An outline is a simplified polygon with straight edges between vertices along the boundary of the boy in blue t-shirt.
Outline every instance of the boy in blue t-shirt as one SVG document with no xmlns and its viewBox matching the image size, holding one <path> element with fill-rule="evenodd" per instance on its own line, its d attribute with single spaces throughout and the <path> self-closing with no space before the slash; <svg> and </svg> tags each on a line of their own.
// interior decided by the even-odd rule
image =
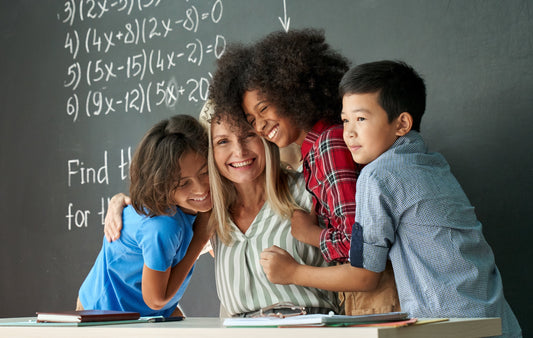
<svg viewBox="0 0 533 338">
<path fill-rule="evenodd" d="M 291 283 L 336 291 L 345 290 L 361 291 L 371 290 L 376 284 L 389 258 L 392 263 L 402 310 L 413 317 L 437 318 L 442 317 L 501 317 L 503 336 L 521 337 L 521 330 L 517 320 L 504 297 L 501 277 L 495 262 L 493 253 L 482 233 L 482 228 L 470 203 L 442 155 L 429 152 L 418 130 L 425 107 L 426 91 L 423 79 L 406 63 L 393 61 L 380 61 L 360 65 L 347 72 L 340 83 L 340 92 L 343 97 L 343 112 L 344 138 L 355 162 L 366 165 L 361 172 L 357 184 L 355 223 L 353 227 L 350 252 L 350 265 L 319 268 L 298 265 L 281 249 L 273 247 L 263 252 L 262 261 L 265 272 L 272 282 L 283 284 Z"/>
</svg>

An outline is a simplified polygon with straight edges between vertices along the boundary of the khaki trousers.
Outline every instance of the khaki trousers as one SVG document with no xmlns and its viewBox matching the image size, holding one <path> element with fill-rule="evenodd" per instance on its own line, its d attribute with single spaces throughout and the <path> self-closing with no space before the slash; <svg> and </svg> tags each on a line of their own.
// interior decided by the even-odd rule
<svg viewBox="0 0 533 338">
<path fill-rule="evenodd" d="M 398 295 L 391 263 L 387 261 L 386 269 L 382 273 L 378 286 L 375 290 L 366 292 L 339 292 L 338 295 L 341 305 L 344 305 L 345 313 L 347 315 L 360 315 L 401 311 Z"/>
</svg>

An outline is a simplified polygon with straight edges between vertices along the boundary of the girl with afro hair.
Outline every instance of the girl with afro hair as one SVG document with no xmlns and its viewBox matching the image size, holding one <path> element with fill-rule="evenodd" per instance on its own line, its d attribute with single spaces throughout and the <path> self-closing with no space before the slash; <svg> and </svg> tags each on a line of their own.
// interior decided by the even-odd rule
<svg viewBox="0 0 533 338">
<path fill-rule="evenodd" d="M 230 44 L 218 62 L 210 90 L 210 98 L 216 114 L 226 115 L 236 123 L 249 122 L 257 133 L 280 148 L 286 147 L 294 143 L 300 146 L 302 167 L 307 189 L 313 196 L 314 209 L 311 213 L 295 210 L 291 219 L 293 236 L 302 242 L 318 247 L 327 262 L 347 263 L 349 256 L 351 232 L 355 219 L 355 194 L 356 182 L 360 167 L 353 162 L 351 154 L 343 140 L 343 127 L 340 119 L 341 99 L 338 93 L 338 85 L 343 75 L 349 68 L 349 61 L 329 46 L 322 31 L 311 29 L 305 29 L 287 32 L 281 31 L 271 33 L 252 45 Z M 399 311 L 400 307 L 391 266 L 382 272 L 378 287 L 370 292 L 351 292 L 339 293 L 339 298 L 344 302 L 346 314 L 350 315 Z"/>
</svg>

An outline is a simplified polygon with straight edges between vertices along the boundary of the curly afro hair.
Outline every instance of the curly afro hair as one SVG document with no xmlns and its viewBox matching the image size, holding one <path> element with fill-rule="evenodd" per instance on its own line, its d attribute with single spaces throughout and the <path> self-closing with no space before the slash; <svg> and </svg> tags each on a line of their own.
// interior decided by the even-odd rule
<svg viewBox="0 0 533 338">
<path fill-rule="evenodd" d="M 325 41 L 324 31 L 312 29 L 304 29 L 287 32 L 281 31 L 271 33 L 252 45 L 233 44 L 228 46 L 224 55 L 218 60 L 217 67 L 210 90 L 210 97 L 215 106 L 215 111 L 220 114 L 230 114 L 237 118 L 243 119 L 242 100 L 245 91 L 258 90 L 263 97 L 277 108 L 277 116 L 289 118 L 293 123 L 306 130 L 310 130 L 315 123 L 321 119 L 340 124 L 341 99 L 338 94 L 338 85 L 343 75 L 349 68 L 349 61 L 331 48 Z"/>
<path fill-rule="evenodd" d="M 213 77 L 209 92 L 209 100 L 212 105 L 212 109 L 211 118 L 220 118 L 223 116 L 229 121 L 236 125 L 240 122 L 248 123 L 244 117 L 244 113 L 242 109 L 242 99 L 249 82 L 246 78 L 249 76 L 249 70 L 251 66 L 252 54 L 252 49 L 248 46 L 233 43 L 228 45 L 225 52 L 217 63 L 217 69 Z"/>
</svg>

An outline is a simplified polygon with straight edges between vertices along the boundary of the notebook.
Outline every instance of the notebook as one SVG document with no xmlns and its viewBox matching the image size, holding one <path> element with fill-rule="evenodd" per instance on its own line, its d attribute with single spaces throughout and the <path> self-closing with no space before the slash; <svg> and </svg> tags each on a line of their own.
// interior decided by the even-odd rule
<svg viewBox="0 0 533 338">
<path fill-rule="evenodd" d="M 322 326 L 344 325 L 370 323 L 377 323 L 397 321 L 408 319 L 408 314 L 404 312 L 390 312 L 388 313 L 350 316 L 346 315 L 322 314 L 301 315 L 282 318 L 276 317 L 239 318 L 229 318 L 225 319 L 223 325 L 230 327 L 245 327 L 290 326 L 299 326 L 303 325 Z"/>
<path fill-rule="evenodd" d="M 135 320 L 140 318 L 140 314 L 136 312 L 103 310 L 83 310 L 79 311 L 49 312 L 37 312 L 37 322 L 71 323 L 95 322 L 116 321 Z"/>
</svg>

